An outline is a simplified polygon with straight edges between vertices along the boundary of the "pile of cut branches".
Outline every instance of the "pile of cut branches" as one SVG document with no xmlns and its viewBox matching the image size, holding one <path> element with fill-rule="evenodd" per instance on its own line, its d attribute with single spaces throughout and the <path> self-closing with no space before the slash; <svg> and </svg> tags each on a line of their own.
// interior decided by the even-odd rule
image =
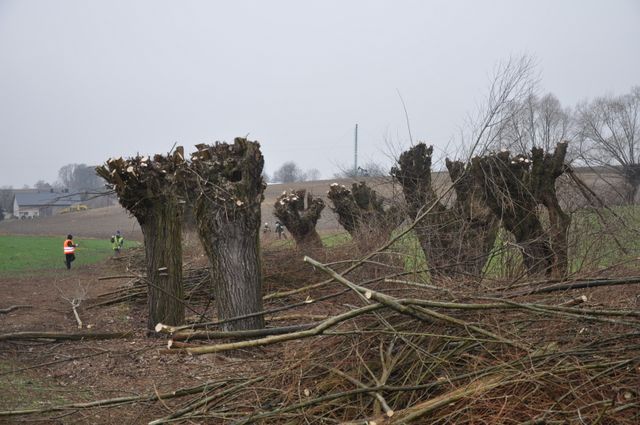
<svg viewBox="0 0 640 425">
<path fill-rule="evenodd" d="M 327 274 L 328 279 L 300 290 L 267 297 L 266 330 L 224 332 L 216 322 L 189 326 L 157 326 L 157 331 L 170 335 L 169 348 L 161 347 L 160 353 L 239 357 L 258 356 L 263 366 L 228 379 L 217 376 L 215 382 L 166 393 L 159 393 L 20 411 L 0 413 L 10 415 L 159 401 L 172 412 L 153 420 L 153 424 L 195 421 L 210 423 L 318 424 L 335 423 L 362 424 L 441 423 L 471 424 L 484 423 L 579 423 L 634 424 L 640 419 L 640 313 L 637 308 L 640 277 L 605 278 L 565 282 L 543 280 L 504 287 L 491 294 L 477 286 L 456 284 L 446 287 L 404 280 L 398 276 L 381 279 L 354 272 L 355 266 L 340 262 L 327 265 L 306 257 L 306 266 Z M 283 310 L 297 308 L 295 315 L 275 312 L 277 306 Z M 303 299 L 321 287 L 323 296 Z"/>
<path fill-rule="evenodd" d="M 356 295 L 360 301 L 342 313 L 289 332 L 284 329 L 252 336 L 256 339 L 228 342 L 228 337 L 242 338 L 244 336 L 209 334 L 211 339 L 226 338 L 217 344 L 173 344 L 172 351 L 196 355 L 270 346 L 283 353 L 281 362 L 261 377 L 260 391 L 246 391 L 244 402 L 234 405 L 233 423 L 451 423 L 637 423 L 640 416 L 640 312 L 631 308 L 610 308 L 590 306 L 583 293 L 593 287 L 631 286 L 640 282 L 639 278 L 608 279 L 563 283 L 537 282 L 530 287 L 507 291 L 492 297 L 477 295 L 472 291 L 443 294 L 434 302 L 432 289 L 418 290 L 413 286 L 393 296 L 352 282 L 322 264 L 307 258 L 307 262 L 325 271 Z M 180 417 L 221 417 L 223 406 L 213 403 L 182 413 Z M 158 329 L 182 340 L 189 338 L 184 329 L 166 327 Z M 636 301 L 629 297 L 629 307 Z"/>
</svg>

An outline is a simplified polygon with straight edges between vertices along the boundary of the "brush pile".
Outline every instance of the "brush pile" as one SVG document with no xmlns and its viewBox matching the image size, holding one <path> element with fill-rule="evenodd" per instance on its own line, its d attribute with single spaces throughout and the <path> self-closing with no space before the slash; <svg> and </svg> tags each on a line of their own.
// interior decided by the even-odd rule
<svg viewBox="0 0 640 425">
<path fill-rule="evenodd" d="M 640 278 L 601 279 L 559 283 L 538 282 L 488 295 L 477 287 L 453 285 L 438 287 L 395 279 L 365 285 L 356 283 L 308 257 L 305 261 L 327 274 L 344 289 L 338 292 L 342 311 L 322 320 L 287 328 L 273 328 L 271 334 L 235 335 L 211 332 L 209 342 L 182 342 L 164 351 L 196 355 L 218 353 L 238 355 L 259 352 L 270 365 L 244 377 L 245 387 L 237 381 L 203 393 L 182 409 L 153 423 L 197 418 L 212 423 L 315 423 L 380 424 L 425 423 L 477 424 L 482 423 L 560 424 L 571 423 L 635 424 L 640 418 L 640 312 L 638 308 Z M 158 327 L 160 331 L 188 341 L 186 328 Z M 315 300 L 305 307 L 319 311 Z"/>
</svg>

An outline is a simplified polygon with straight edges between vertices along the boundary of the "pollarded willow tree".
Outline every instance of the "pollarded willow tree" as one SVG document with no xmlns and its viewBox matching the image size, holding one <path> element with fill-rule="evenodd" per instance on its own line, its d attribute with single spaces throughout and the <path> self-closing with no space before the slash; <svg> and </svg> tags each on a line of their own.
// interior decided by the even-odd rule
<svg viewBox="0 0 640 425">
<path fill-rule="evenodd" d="M 200 238 L 209 258 L 219 319 L 223 320 L 243 316 L 262 311 L 262 277 L 259 244 L 259 232 L 261 221 L 260 207 L 266 185 L 262 177 L 264 162 L 259 143 L 236 137 L 233 144 L 217 142 L 213 145 L 199 144 L 191 159 L 188 182 L 191 192 L 195 194 L 195 218 Z M 223 329 L 230 330 L 258 329 L 265 327 L 262 315 L 255 315 L 223 324 Z"/>
<path fill-rule="evenodd" d="M 410 218 L 414 220 L 421 217 L 415 228 L 416 235 L 427 260 L 432 276 L 458 276 L 463 275 L 477 277 L 481 275 L 494 244 L 498 228 L 498 221 L 492 210 L 487 206 L 482 181 L 471 177 L 471 169 L 477 165 L 447 161 L 447 167 L 457 196 L 451 206 L 446 205 L 433 188 L 431 171 L 433 147 L 420 143 L 401 154 L 397 164 L 391 171 L 392 176 L 401 184 Z"/>
<path fill-rule="evenodd" d="M 530 274 L 546 274 L 560 277 L 566 274 L 568 267 L 568 231 L 571 221 L 570 216 L 563 211 L 557 197 L 555 182 L 566 170 L 565 160 L 568 142 L 557 143 L 554 153 L 544 152 L 543 148 L 533 147 L 529 157 L 521 154 L 513 156 L 507 151 L 472 159 L 474 178 L 480 181 L 484 180 L 487 204 L 501 220 L 505 228 L 514 235 L 516 242 L 521 249 L 524 264 Z M 539 209 L 540 204 L 548 210 L 549 226 L 545 230 Z"/>
<path fill-rule="evenodd" d="M 323 199 L 313 197 L 312 193 L 307 193 L 305 189 L 295 191 L 285 192 L 276 200 L 274 207 L 274 215 L 288 230 L 296 242 L 296 245 L 300 248 L 318 248 L 322 247 L 322 241 L 316 230 L 316 225 L 325 206 Z"/>
<path fill-rule="evenodd" d="M 153 158 L 138 156 L 126 159 L 120 158 L 110 159 L 103 165 L 96 168 L 96 172 L 114 189 L 121 205 L 135 217 L 140 225 L 144 238 L 148 291 L 148 329 L 153 330 L 158 322 L 177 326 L 184 322 L 185 311 L 182 278 L 182 255 L 181 232 L 183 205 L 179 181 L 180 169 L 184 166 L 183 147 L 178 147 L 173 153 L 166 156 L 156 154 Z"/>
<path fill-rule="evenodd" d="M 327 193 L 329 199 L 333 205 L 332 209 L 338 217 L 338 221 L 359 245 L 364 248 L 370 248 L 372 243 L 376 244 L 388 239 L 392 232 L 404 219 L 403 212 L 395 205 L 385 208 L 384 201 L 375 190 L 370 187 L 364 182 L 353 183 L 351 189 L 334 182 Z"/>
</svg>

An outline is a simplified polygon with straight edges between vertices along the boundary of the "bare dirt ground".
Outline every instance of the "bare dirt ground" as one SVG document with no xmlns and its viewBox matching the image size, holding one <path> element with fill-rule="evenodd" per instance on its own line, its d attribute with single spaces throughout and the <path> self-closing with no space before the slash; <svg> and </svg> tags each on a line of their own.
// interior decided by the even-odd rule
<svg viewBox="0 0 640 425">
<path fill-rule="evenodd" d="M 262 370 L 282 355 L 267 349 L 191 357 L 160 354 L 167 341 L 146 335 L 145 302 L 125 303 L 86 309 L 98 295 L 112 291 L 127 281 L 122 279 L 99 280 L 99 277 L 127 274 L 118 262 L 108 260 L 101 264 L 76 268 L 71 270 L 48 270 L 37 274 L 14 277 L 0 276 L 0 293 L 4 294 L 0 308 L 16 305 L 29 305 L 6 314 L 0 314 L 1 333 L 29 331 L 75 332 L 79 329 L 69 301 L 73 298 L 83 298 L 79 311 L 85 332 L 128 332 L 125 338 L 94 341 L 44 342 L 22 341 L 0 342 L 0 411 L 25 408 L 38 408 L 53 404 L 83 402 L 129 396 L 152 395 L 217 380 L 227 381 L 247 373 Z M 166 415 L 178 407 L 175 403 L 168 401 L 161 403 L 140 403 L 118 407 L 53 412 L 35 417 L 0 417 L 0 423 L 18 423 L 27 422 L 53 424 L 139 424 Z M 304 347 L 304 343 L 295 343 L 290 347 Z"/>
</svg>

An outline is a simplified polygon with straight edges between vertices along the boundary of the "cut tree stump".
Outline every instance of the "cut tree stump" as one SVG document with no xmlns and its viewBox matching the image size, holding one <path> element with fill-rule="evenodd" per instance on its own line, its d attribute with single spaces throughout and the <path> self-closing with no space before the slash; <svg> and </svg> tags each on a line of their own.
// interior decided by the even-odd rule
<svg viewBox="0 0 640 425">
<path fill-rule="evenodd" d="M 358 244 L 363 249 L 369 249 L 387 240 L 393 231 L 404 219 L 403 212 L 395 205 L 385 208 L 383 198 L 379 196 L 377 192 L 370 188 L 365 182 L 353 183 L 351 189 L 334 182 L 327 193 L 329 199 L 333 205 L 332 209 L 337 216 L 339 222 Z"/>
<path fill-rule="evenodd" d="M 183 324 L 185 315 L 184 292 L 182 282 L 182 253 L 181 230 L 184 201 L 182 195 L 182 181 L 181 172 L 184 166 L 184 155 L 182 147 L 177 147 L 172 155 L 155 155 L 152 159 L 146 156 L 137 156 L 129 159 L 117 158 L 110 159 L 102 166 L 96 168 L 96 173 L 106 180 L 115 192 L 121 205 L 135 217 L 140 225 L 144 237 L 145 255 L 148 280 L 148 317 L 147 326 L 151 331 L 157 322 L 161 322 L 176 325 Z"/>
<path fill-rule="evenodd" d="M 242 138 L 236 138 L 232 144 L 218 142 L 213 145 L 201 144 L 196 146 L 198 150 L 192 154 L 188 184 L 191 191 L 195 193 L 195 208 L 194 213 L 200 239 L 209 259 L 218 315 L 221 320 L 262 311 L 262 276 L 259 243 L 261 220 L 260 206 L 266 185 L 262 177 L 264 162 L 259 143 Z M 264 327 L 264 319 L 260 314 L 224 324 L 224 330 L 237 330 L 260 329 Z"/>
<path fill-rule="evenodd" d="M 431 208 L 431 212 L 424 217 L 415 227 L 416 235 L 427 260 L 432 276 L 445 276 L 454 277 L 465 276 L 480 277 L 494 244 L 498 228 L 498 221 L 495 215 L 486 205 L 484 191 L 482 187 L 483 180 L 471 177 L 474 164 L 466 164 L 447 160 L 447 167 L 457 196 L 451 206 L 445 204 L 436 193 L 432 183 L 432 161 L 433 147 L 420 143 L 401 154 L 397 164 L 391 171 L 391 175 L 401 184 L 407 205 L 408 216 L 414 221 L 422 211 Z"/>
<path fill-rule="evenodd" d="M 293 191 L 283 192 L 274 205 L 274 214 L 279 221 L 285 226 L 296 242 L 297 246 L 302 249 L 307 248 L 321 248 L 323 245 L 320 237 L 316 230 L 316 225 L 325 206 L 324 202 L 320 198 L 316 198 L 304 189 Z"/>
</svg>

